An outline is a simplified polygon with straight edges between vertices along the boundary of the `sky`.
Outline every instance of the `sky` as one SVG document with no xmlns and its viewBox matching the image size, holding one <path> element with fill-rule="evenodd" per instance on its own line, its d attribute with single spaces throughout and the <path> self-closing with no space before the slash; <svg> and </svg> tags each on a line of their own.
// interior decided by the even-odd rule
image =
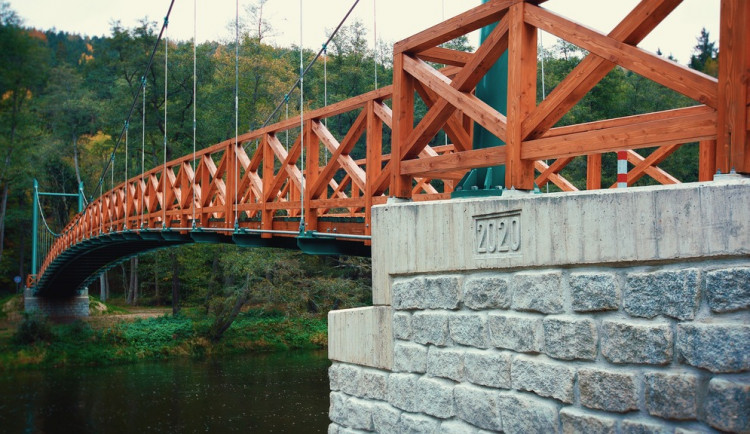
<svg viewBox="0 0 750 434">
<path fill-rule="evenodd" d="M 6 0 L 24 21 L 24 25 L 46 30 L 55 29 L 90 36 L 109 35 L 112 21 L 119 20 L 123 27 L 134 27 L 144 17 L 161 24 L 171 0 Z M 349 20 L 358 19 L 368 28 L 370 45 L 373 43 L 373 26 L 376 30 L 378 40 L 393 43 L 439 22 L 480 4 L 481 0 L 360 0 Z M 275 30 L 271 42 L 280 46 L 300 45 L 300 3 L 302 3 L 302 45 L 317 50 L 326 41 L 327 35 L 340 21 L 355 0 L 268 0 L 263 13 Z M 705 26 L 714 41 L 719 39 L 719 0 L 683 0 L 682 4 L 639 45 L 654 53 L 659 47 L 665 55 L 672 54 L 680 63 L 687 64 L 701 29 Z M 194 14 L 194 0 L 176 0 L 169 24 L 169 37 L 189 41 L 194 35 L 194 16 L 197 15 L 197 38 L 199 42 L 207 40 L 225 41 L 233 38 L 233 29 L 238 1 L 241 19 L 247 16 L 244 6 L 252 2 L 248 0 L 197 0 L 197 14 Z M 577 22 L 605 33 L 609 32 L 636 4 L 638 0 L 549 0 L 543 6 Z M 549 35 L 542 35 L 542 43 L 548 48 L 556 41 Z M 474 34 L 471 41 L 475 47 L 478 42 Z"/>
</svg>

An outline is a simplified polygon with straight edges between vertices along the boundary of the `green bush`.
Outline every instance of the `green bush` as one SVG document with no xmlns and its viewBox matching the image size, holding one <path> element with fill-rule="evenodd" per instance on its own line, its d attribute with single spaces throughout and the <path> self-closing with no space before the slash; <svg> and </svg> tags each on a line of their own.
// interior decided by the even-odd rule
<svg viewBox="0 0 750 434">
<path fill-rule="evenodd" d="M 193 336 L 193 320 L 182 316 L 169 316 L 165 315 L 157 318 L 137 320 L 131 323 L 123 323 L 121 326 L 121 335 L 124 341 L 137 350 L 153 351 L 157 351 L 162 348 L 171 346 L 182 340 Z"/>
<path fill-rule="evenodd" d="M 19 323 L 18 327 L 13 337 L 14 341 L 19 344 L 32 344 L 38 342 L 50 342 L 54 336 L 50 324 L 45 317 L 38 315 L 31 315 L 24 312 L 24 317 L 21 323 Z"/>
</svg>

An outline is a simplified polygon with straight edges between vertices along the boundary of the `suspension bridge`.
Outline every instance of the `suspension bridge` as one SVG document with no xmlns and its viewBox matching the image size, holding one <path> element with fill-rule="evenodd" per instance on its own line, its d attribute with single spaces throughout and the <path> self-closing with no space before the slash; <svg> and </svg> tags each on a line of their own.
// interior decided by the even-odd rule
<svg viewBox="0 0 750 434">
<path fill-rule="evenodd" d="M 747 29 L 750 7 L 741 0 L 722 0 L 719 78 L 711 77 L 636 47 L 679 4 L 681 0 L 643 0 L 608 34 L 597 32 L 545 9 L 543 0 L 491 0 L 393 45 L 393 85 L 332 104 L 201 149 L 134 176 L 87 203 L 54 239 L 35 242 L 34 264 L 25 284 L 41 297 L 67 297 L 91 283 L 103 270 L 119 261 L 150 250 L 196 242 L 233 243 L 239 246 L 297 248 L 309 253 L 326 254 L 369 255 L 373 243 L 371 209 L 390 200 L 435 201 L 467 196 L 500 195 L 510 190 L 531 191 L 550 182 L 566 193 L 577 189 L 560 173 L 574 158 L 583 156 L 587 163 L 586 190 L 614 187 L 602 184 L 602 153 L 616 152 L 631 165 L 619 178 L 629 186 L 646 175 L 665 185 L 680 182 L 657 166 L 685 143 L 700 142 L 698 181 L 711 181 L 716 173 L 750 173 L 748 70 L 750 58 Z M 615 67 L 625 68 L 696 101 L 689 107 L 561 127 L 554 125 Z M 552 91 L 537 103 L 538 33 L 539 29 L 580 47 L 589 53 Z M 441 47 L 444 43 L 479 29 L 487 28 L 481 44 L 473 54 Z M 477 87 L 501 57 L 507 61 L 507 81 L 493 81 L 488 90 Z M 337 136 L 326 127 L 326 119 L 347 113 L 353 121 L 345 134 Z M 482 92 L 501 92 L 504 108 L 487 102 Z M 497 146 L 488 146 L 474 139 L 480 129 L 488 133 Z M 429 109 L 422 117 L 415 112 L 415 98 L 420 98 Z M 291 130 L 297 139 L 287 148 L 279 138 Z M 429 145 L 441 131 L 449 138 L 444 145 Z M 364 147 L 363 160 L 352 157 L 354 147 Z M 637 151 L 644 148 L 657 148 L 646 156 Z"/>
</svg>

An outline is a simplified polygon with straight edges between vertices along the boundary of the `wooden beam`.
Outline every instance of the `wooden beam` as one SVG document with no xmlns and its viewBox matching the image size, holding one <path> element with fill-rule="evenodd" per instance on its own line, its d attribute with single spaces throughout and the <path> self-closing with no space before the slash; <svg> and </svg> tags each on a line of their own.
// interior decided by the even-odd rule
<svg viewBox="0 0 750 434">
<path fill-rule="evenodd" d="M 392 122 L 393 114 L 391 108 L 386 105 L 380 101 L 371 101 L 373 104 L 373 108 L 374 112 L 381 121 L 387 125 L 389 129 L 392 129 Z"/>
<path fill-rule="evenodd" d="M 517 3 L 510 7 L 509 15 L 508 79 L 506 148 L 507 158 L 505 174 L 505 188 L 515 188 L 519 190 L 530 190 L 534 188 L 534 168 L 532 160 L 522 158 L 522 147 L 523 143 L 522 130 L 523 121 L 533 109 L 536 103 L 537 55 L 537 32 L 535 28 L 524 22 L 524 11 L 529 5 L 522 3 Z"/>
<path fill-rule="evenodd" d="M 747 0 L 721 0 L 720 37 L 721 54 L 719 56 L 719 95 L 720 101 L 718 123 L 719 129 L 716 152 L 716 166 L 724 174 L 733 169 L 740 173 L 750 173 L 750 132 L 748 131 L 750 112 L 748 108 L 750 89 L 750 5 Z"/>
<path fill-rule="evenodd" d="M 401 169 L 403 175 L 418 176 L 439 171 L 454 171 L 505 164 L 506 162 L 506 146 L 477 149 L 451 154 L 441 155 L 429 158 L 423 158 L 403 161 Z"/>
<path fill-rule="evenodd" d="M 703 105 L 667 110 L 656 112 L 590 122 L 550 129 L 542 138 L 556 137 L 581 132 L 587 132 L 647 122 L 652 122 L 696 115 L 700 115 L 717 114 L 716 110 L 712 108 Z"/>
<path fill-rule="evenodd" d="M 381 174 L 383 140 L 382 135 L 383 124 L 382 115 L 378 115 L 378 111 L 382 109 L 382 104 L 376 101 L 372 101 L 366 106 L 367 114 L 366 156 L 366 178 L 365 201 L 365 234 L 371 234 L 371 209 L 373 204 L 372 199 L 374 195 L 374 180 Z"/>
<path fill-rule="evenodd" d="M 318 231 L 318 210 L 312 204 L 313 195 L 309 194 L 309 190 L 305 191 L 307 185 L 312 185 L 318 182 L 320 175 L 319 161 L 320 159 L 320 137 L 312 131 L 313 124 L 320 124 L 312 120 L 305 123 L 302 134 L 304 134 L 306 150 L 307 150 L 306 159 L 305 172 L 302 188 L 304 194 L 305 230 Z"/>
<path fill-rule="evenodd" d="M 558 173 L 572 161 L 574 157 L 567 157 L 563 158 L 558 158 L 549 166 L 545 163 L 539 161 L 535 162 L 535 167 L 540 173 L 540 174 L 535 181 L 538 186 L 545 184 L 551 176 Z"/>
<path fill-rule="evenodd" d="M 273 198 L 269 196 L 265 193 L 269 191 L 274 179 L 274 155 L 273 150 L 268 141 L 270 135 L 266 134 L 262 139 L 259 147 L 262 148 L 263 156 L 262 172 L 263 188 L 263 194 L 261 218 L 261 228 L 267 230 L 272 228 L 274 211 L 269 204 Z M 270 238 L 271 234 L 262 234 L 261 237 Z"/>
<path fill-rule="evenodd" d="M 225 203 L 225 211 L 224 218 L 225 228 L 233 228 L 235 214 L 233 211 L 233 207 L 237 200 L 237 193 L 236 189 L 238 185 L 239 181 L 238 177 L 239 173 L 239 162 L 235 157 L 235 153 L 236 149 L 239 145 L 235 143 L 231 143 L 227 147 L 222 160 L 225 161 L 226 167 L 226 180 Z"/>
<path fill-rule="evenodd" d="M 392 154 L 399 158 L 392 158 L 389 164 L 391 168 L 391 174 L 390 197 L 411 198 L 411 177 L 401 175 L 401 156 L 408 152 L 407 146 L 409 137 L 413 129 L 414 115 L 414 90 L 413 79 L 404 68 L 405 61 L 409 58 L 406 54 L 394 51 L 393 84 L 394 93 L 393 98 L 393 120 L 392 143 Z"/>
<path fill-rule="evenodd" d="M 509 7 L 519 0 L 495 0 L 481 5 L 407 38 L 394 44 L 394 55 L 410 52 L 420 52 L 437 46 L 492 23 L 497 22 Z"/>
<path fill-rule="evenodd" d="M 506 117 L 474 95 L 456 90 L 447 79 L 424 62 L 406 57 L 404 61 L 405 69 L 428 88 L 436 92 L 442 98 L 433 105 L 409 138 L 409 144 L 408 153 L 402 154 L 405 158 L 421 150 L 421 146 L 425 145 L 433 138 L 455 109 L 460 110 L 493 134 L 504 140 L 506 133 Z"/>
<path fill-rule="evenodd" d="M 441 64 L 457 66 L 462 67 L 471 60 L 473 53 L 461 51 L 440 47 L 433 47 L 417 53 L 416 56 L 420 59 L 427 62 L 433 62 Z"/>
<path fill-rule="evenodd" d="M 459 150 L 467 150 L 472 148 L 472 141 L 471 136 L 464 128 L 461 122 L 462 112 L 455 111 L 447 120 L 443 128 L 455 147 Z M 418 93 L 428 107 L 430 108 L 439 101 L 440 98 L 437 93 L 426 87 L 420 82 L 416 82 L 415 87 Z"/>
<path fill-rule="evenodd" d="M 716 112 L 709 113 L 680 116 L 665 120 L 634 122 L 629 125 L 618 126 L 609 128 L 527 141 L 523 144 L 522 159 L 540 160 L 605 152 L 612 152 L 625 149 L 634 149 L 646 147 L 661 146 L 716 138 Z"/>
<path fill-rule="evenodd" d="M 543 174 L 535 180 L 536 184 L 540 187 L 550 182 L 554 184 L 564 191 L 578 191 L 578 188 L 574 186 L 571 182 L 566 179 L 553 170 L 542 161 L 535 161 L 535 168 Z M 559 159 L 555 162 L 562 160 L 563 159 Z"/>
<path fill-rule="evenodd" d="M 349 153 L 361 136 L 366 128 L 367 111 L 365 110 L 360 113 L 341 144 L 335 139 L 327 128 L 321 123 L 316 121 L 312 121 L 311 130 L 324 144 L 332 153 L 329 163 L 323 170 L 321 174 L 318 182 L 311 183 L 308 189 L 312 197 L 316 198 L 320 195 L 330 179 L 334 174 L 337 169 L 337 165 L 341 167 L 351 176 L 353 180 L 361 189 L 365 189 L 366 177 L 365 173 L 354 161 L 350 156 Z"/>
<path fill-rule="evenodd" d="M 529 116 L 524 122 L 523 129 L 523 135 L 525 139 L 536 138 L 540 137 L 558 121 L 579 101 L 616 65 L 596 55 L 589 54 L 563 79 Z M 608 34 L 611 38 L 632 45 L 636 45 L 646 36 L 668 15 L 680 4 L 683 0 L 643 0 Z"/>
<path fill-rule="evenodd" d="M 646 51 L 620 42 L 614 39 L 537 7 L 528 4 L 525 11 L 525 21 L 529 23 L 595 54 L 699 102 L 715 108 L 718 106 L 718 88 L 716 79 L 707 75 L 671 61 L 662 58 Z"/>
<path fill-rule="evenodd" d="M 429 141 L 434 137 L 456 108 L 471 116 L 473 114 L 479 118 L 474 120 L 485 125 L 490 132 L 501 131 L 496 127 L 498 120 L 504 125 L 502 116 L 488 105 L 469 93 L 508 47 L 508 20 L 504 14 L 493 30 L 471 59 L 452 80 L 420 60 L 404 55 L 403 66 L 410 74 L 442 97 L 430 109 L 408 138 L 406 146 L 399 155 L 404 159 L 414 158 Z"/>
<path fill-rule="evenodd" d="M 716 150 L 717 140 L 704 140 L 699 142 L 699 171 L 698 180 L 702 182 L 707 181 L 712 181 L 717 168 L 716 159 Z"/>
<path fill-rule="evenodd" d="M 432 179 L 430 178 L 424 177 L 416 179 L 416 185 L 412 189 L 412 194 L 414 195 L 418 194 L 422 194 L 421 191 L 424 191 L 424 194 L 437 194 L 438 192 L 431 184 Z"/>
<path fill-rule="evenodd" d="M 365 201 L 363 197 L 357 197 L 359 198 L 333 199 L 316 199 L 311 201 L 311 206 L 318 209 L 343 208 L 348 208 L 355 207 L 360 208 L 365 206 Z"/>
<path fill-rule="evenodd" d="M 301 153 L 301 148 L 299 136 L 288 154 L 283 146 L 275 135 L 270 134 L 266 136 L 266 143 L 271 149 L 278 160 L 282 162 L 281 168 L 273 179 L 273 181 L 268 188 L 264 190 L 264 200 L 268 201 L 275 197 L 287 178 L 299 188 L 302 189 L 302 174 L 300 170 L 296 165 Z"/>
<path fill-rule="evenodd" d="M 587 182 L 586 189 L 589 190 L 601 189 L 601 175 L 602 161 L 601 154 L 588 154 L 587 157 Z"/>
</svg>

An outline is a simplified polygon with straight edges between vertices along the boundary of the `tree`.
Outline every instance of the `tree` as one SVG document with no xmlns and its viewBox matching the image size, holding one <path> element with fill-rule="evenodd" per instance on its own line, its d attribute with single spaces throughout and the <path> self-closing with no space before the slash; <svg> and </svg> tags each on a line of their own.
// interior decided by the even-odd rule
<svg viewBox="0 0 750 434">
<path fill-rule="evenodd" d="M 257 0 L 253 3 L 245 6 L 245 10 L 249 18 L 246 22 L 241 23 L 241 27 L 243 34 L 247 34 L 250 38 L 255 40 L 259 44 L 261 44 L 265 38 L 274 36 L 274 31 L 272 26 L 264 15 L 264 7 L 268 0 Z"/>
<path fill-rule="evenodd" d="M 27 150 L 33 136 L 36 123 L 32 121 L 33 114 L 29 109 L 30 102 L 40 90 L 46 71 L 45 50 L 41 40 L 33 38 L 27 31 L 21 28 L 21 20 L 10 8 L 7 3 L 1 3 L 0 8 L 0 63 L 3 67 L 0 71 L 0 154 L 5 156 L 0 167 L 0 187 L 2 191 L 0 198 L 0 263 L 2 262 L 5 245 L 6 219 L 9 198 L 13 184 L 19 179 L 17 170 L 28 170 L 28 167 L 14 164 L 14 159 L 20 158 L 19 154 Z"/>
<path fill-rule="evenodd" d="M 68 64 L 62 64 L 52 70 L 45 92 L 43 112 L 49 128 L 53 135 L 70 144 L 72 149 L 73 163 L 78 185 L 82 182 L 80 167 L 80 158 L 79 141 L 83 135 L 91 135 L 96 133 L 100 124 L 99 119 L 102 108 L 100 103 L 96 100 L 92 91 L 84 85 L 84 80 L 78 71 Z"/>
<path fill-rule="evenodd" d="M 715 77 L 718 76 L 718 50 L 716 47 L 716 42 L 710 40 L 710 33 L 704 28 L 702 27 L 700 35 L 697 39 L 697 43 L 694 47 L 694 54 L 690 57 L 689 67 L 696 70 L 704 72 Z"/>
</svg>

